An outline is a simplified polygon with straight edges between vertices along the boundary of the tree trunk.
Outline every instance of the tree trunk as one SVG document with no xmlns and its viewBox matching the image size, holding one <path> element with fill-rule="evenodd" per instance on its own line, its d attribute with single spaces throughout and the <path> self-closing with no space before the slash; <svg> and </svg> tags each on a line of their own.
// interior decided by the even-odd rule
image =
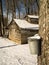
<svg viewBox="0 0 49 65">
<path fill-rule="evenodd" d="M 12 6 L 13 4 L 12 8 L 13 14 L 12 12 L 12 17 L 15 18 L 16 18 L 15 6 L 15 0 L 12 0 Z"/>
<path fill-rule="evenodd" d="M 2 3 L 2 0 L 0 1 L 1 3 L 1 36 L 3 36 L 4 30 L 3 26 L 4 27 L 3 15 Z"/>
<path fill-rule="evenodd" d="M 41 58 L 40 57 L 41 61 L 40 60 L 38 61 L 42 63 L 40 64 L 38 62 L 38 65 L 45 65 L 49 65 L 49 0 L 40 0 L 40 5 L 38 6 L 40 6 L 39 19 L 39 24 L 40 28 L 39 26 L 40 30 L 39 28 L 39 33 L 43 40 L 42 43 L 42 48 L 41 46 L 42 50 L 42 55 L 40 56 Z"/>
</svg>

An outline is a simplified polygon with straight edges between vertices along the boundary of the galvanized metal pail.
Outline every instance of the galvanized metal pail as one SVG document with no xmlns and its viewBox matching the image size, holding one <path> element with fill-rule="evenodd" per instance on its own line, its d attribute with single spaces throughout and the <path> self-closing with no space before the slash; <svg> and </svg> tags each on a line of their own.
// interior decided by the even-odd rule
<svg viewBox="0 0 49 65">
<path fill-rule="evenodd" d="M 35 36 L 31 37 L 28 37 L 28 42 L 31 54 L 36 54 L 41 55 L 41 40 L 40 36 Z"/>
</svg>

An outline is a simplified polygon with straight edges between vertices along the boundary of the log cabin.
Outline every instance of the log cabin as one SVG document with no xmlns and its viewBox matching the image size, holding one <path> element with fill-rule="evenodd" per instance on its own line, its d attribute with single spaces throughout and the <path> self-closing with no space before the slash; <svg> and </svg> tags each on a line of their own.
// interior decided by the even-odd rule
<svg viewBox="0 0 49 65">
<path fill-rule="evenodd" d="M 39 23 L 38 19 L 39 21 L 39 16 L 37 15 L 27 15 L 27 21 L 33 24 L 38 24 Z"/>
<path fill-rule="evenodd" d="M 13 41 L 19 44 L 22 44 L 27 43 L 27 38 L 34 35 L 34 34 L 38 33 L 39 27 L 39 25 L 37 24 L 31 24 L 26 21 L 27 20 L 17 19 L 12 19 L 11 23 L 8 25 L 9 33 L 9 34 L 8 38 Z"/>
</svg>

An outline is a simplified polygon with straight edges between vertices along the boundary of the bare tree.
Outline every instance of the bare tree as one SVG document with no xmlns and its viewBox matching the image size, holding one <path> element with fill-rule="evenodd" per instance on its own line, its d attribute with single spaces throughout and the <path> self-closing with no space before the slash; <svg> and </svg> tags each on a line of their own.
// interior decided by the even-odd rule
<svg viewBox="0 0 49 65">
<path fill-rule="evenodd" d="M 1 8 L 1 36 L 3 36 L 4 30 L 3 26 L 4 28 L 4 24 L 3 15 L 2 3 L 2 0 L 0 0 L 1 4 L 0 2 Z"/>
<path fill-rule="evenodd" d="M 13 6 L 12 11 L 13 11 L 12 18 L 16 18 L 16 11 L 15 4 L 15 0 L 12 0 L 12 8 Z"/>
<path fill-rule="evenodd" d="M 39 0 L 36 0 L 36 1 L 38 8 L 38 15 L 39 13 Z"/>
</svg>

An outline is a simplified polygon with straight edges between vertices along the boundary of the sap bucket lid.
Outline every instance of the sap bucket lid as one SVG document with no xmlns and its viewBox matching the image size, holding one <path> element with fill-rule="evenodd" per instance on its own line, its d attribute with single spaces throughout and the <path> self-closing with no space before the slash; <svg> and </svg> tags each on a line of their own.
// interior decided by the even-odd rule
<svg viewBox="0 0 49 65">
<path fill-rule="evenodd" d="M 33 36 L 28 38 L 28 39 L 33 40 L 40 40 L 42 38 L 38 35 L 40 34 L 36 34 Z"/>
</svg>

